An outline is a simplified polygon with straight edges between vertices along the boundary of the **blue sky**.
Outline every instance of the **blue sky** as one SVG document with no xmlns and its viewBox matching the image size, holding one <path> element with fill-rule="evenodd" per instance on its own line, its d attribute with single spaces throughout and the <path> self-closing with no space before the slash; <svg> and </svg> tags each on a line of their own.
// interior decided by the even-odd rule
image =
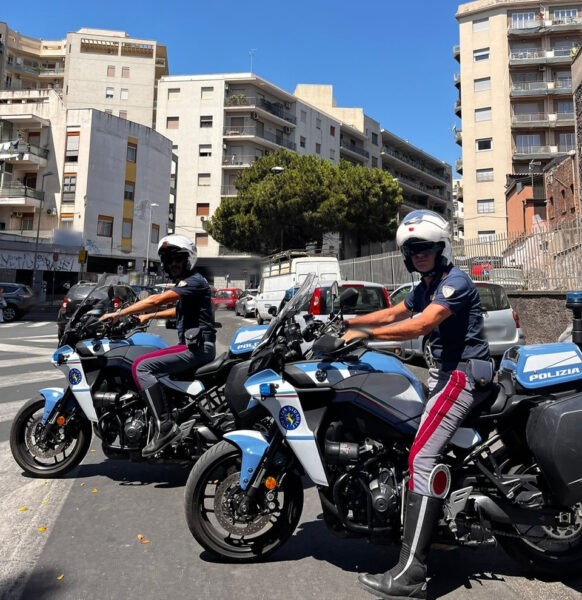
<svg viewBox="0 0 582 600">
<path fill-rule="evenodd" d="M 454 143 L 452 126 L 459 123 L 452 110 L 457 93 L 452 75 L 460 69 L 453 57 L 452 48 L 458 41 L 458 26 L 454 16 L 460 2 L 448 0 L 418 0 L 408 3 L 395 0 L 365 0 L 360 3 L 353 0 L 288 0 L 276 3 L 259 0 L 156 1 L 121 1 L 71 2 L 53 0 L 44 3 L 3 2 L 0 19 L 22 34 L 49 40 L 62 39 L 66 33 L 84 27 L 124 30 L 132 37 L 154 39 L 168 47 L 170 75 L 250 71 L 251 61 L 250 52 L 253 48 L 253 72 L 291 93 L 298 83 L 332 84 L 337 105 L 362 107 L 365 113 L 379 121 L 383 127 L 452 166 L 462 150 Z"/>
</svg>

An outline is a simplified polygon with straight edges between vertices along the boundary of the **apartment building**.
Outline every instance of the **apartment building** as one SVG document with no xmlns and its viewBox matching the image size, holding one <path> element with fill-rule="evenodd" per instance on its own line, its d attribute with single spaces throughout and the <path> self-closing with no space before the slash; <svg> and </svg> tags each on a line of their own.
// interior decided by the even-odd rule
<svg viewBox="0 0 582 600">
<path fill-rule="evenodd" d="M 542 4 L 534 0 L 477 0 L 459 5 L 456 17 L 459 24 L 459 45 L 453 49 L 454 57 L 460 62 L 460 70 L 453 79 L 459 91 L 459 98 L 455 103 L 455 113 L 461 120 L 461 127 L 456 130 L 456 141 L 462 145 L 462 157 L 456 166 L 463 179 L 465 237 L 469 239 L 488 239 L 491 235 L 508 232 L 508 217 L 505 193 L 508 174 L 539 175 L 548 163 L 576 149 L 571 64 L 573 55 L 582 42 L 582 3 L 548 0 Z"/>
<path fill-rule="evenodd" d="M 3 259 L 2 269 L 6 276 L 20 276 L 26 282 L 33 268 L 35 251 L 33 244 L 23 245 L 23 240 L 38 241 L 38 269 L 42 272 L 56 271 L 60 273 L 144 271 L 146 257 L 156 258 L 157 240 L 167 231 L 172 152 L 170 140 L 146 126 L 93 109 L 68 109 L 55 90 L 0 91 L 0 248 Z M 84 264 L 77 260 L 80 246 L 89 254 Z"/>
<path fill-rule="evenodd" d="M 110 114 L 152 127 L 155 121 L 156 81 L 161 77 L 168 74 L 167 48 L 152 40 L 132 38 L 125 32 L 86 28 L 67 34 L 63 40 L 50 41 L 29 37 L 10 29 L 6 23 L 0 21 L 0 90 L 29 90 L 52 89 L 62 96 L 67 108 L 94 108 Z"/>
<path fill-rule="evenodd" d="M 282 148 L 305 155 L 316 155 L 337 164 L 341 159 L 370 168 L 385 168 L 397 176 L 408 200 L 403 207 L 403 214 L 415 208 L 429 207 L 450 216 L 450 167 L 381 128 L 379 122 L 365 114 L 362 108 L 344 108 L 336 106 L 331 85 L 298 85 L 292 94 L 251 73 L 231 74 L 169 76 L 161 78 L 158 85 L 157 130 L 172 139 L 174 153 L 179 156 L 180 168 L 176 207 L 176 232 L 194 237 L 199 250 L 199 262 L 213 274 L 215 285 L 245 285 L 256 282 L 256 257 L 239 253 L 216 242 L 205 232 L 205 221 L 214 214 L 222 198 L 237 195 L 235 181 L 240 172 L 264 155 Z M 344 240 L 344 251 L 350 252 L 350 240 Z M 383 250 L 378 244 L 370 252 Z"/>
</svg>

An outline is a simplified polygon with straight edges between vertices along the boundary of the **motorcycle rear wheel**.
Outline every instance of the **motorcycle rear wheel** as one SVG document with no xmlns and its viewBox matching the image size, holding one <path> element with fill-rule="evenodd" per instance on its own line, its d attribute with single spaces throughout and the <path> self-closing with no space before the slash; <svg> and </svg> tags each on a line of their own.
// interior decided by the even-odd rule
<svg viewBox="0 0 582 600">
<path fill-rule="evenodd" d="M 518 562 L 525 570 L 535 575 L 554 579 L 568 575 L 579 574 L 582 561 L 582 502 L 570 507 L 570 511 L 564 510 L 570 517 L 574 515 L 569 524 L 565 518 L 563 525 L 553 527 L 524 525 L 507 525 L 495 524 L 495 529 L 508 534 L 496 536 L 499 543 L 508 555 Z M 515 473 L 539 473 L 537 465 L 521 466 L 511 470 Z M 515 534 L 523 536 L 519 539 Z"/>
<path fill-rule="evenodd" d="M 91 423 L 83 416 L 76 415 L 58 430 L 59 438 L 49 440 L 41 447 L 39 437 L 42 427 L 41 422 L 45 401 L 44 397 L 38 397 L 30 400 L 19 410 L 12 424 L 10 434 L 10 446 L 12 454 L 15 460 L 25 473 L 36 478 L 55 478 L 63 476 L 77 466 L 85 456 L 90 446 L 92 435 Z"/>
<path fill-rule="evenodd" d="M 303 505 L 303 488 L 301 478 L 295 473 L 289 472 L 281 479 L 275 493 L 276 509 L 261 513 L 252 507 L 249 515 L 243 519 L 234 509 L 237 502 L 244 494 L 239 485 L 241 462 L 241 450 L 226 441 L 221 441 L 206 452 L 192 469 L 185 488 L 185 505 L 186 519 L 191 532 L 200 545 L 213 554 L 228 562 L 249 563 L 263 560 L 283 545 L 293 533 L 299 521 Z M 257 496 L 262 509 L 266 506 L 266 489 L 262 485 Z"/>
</svg>

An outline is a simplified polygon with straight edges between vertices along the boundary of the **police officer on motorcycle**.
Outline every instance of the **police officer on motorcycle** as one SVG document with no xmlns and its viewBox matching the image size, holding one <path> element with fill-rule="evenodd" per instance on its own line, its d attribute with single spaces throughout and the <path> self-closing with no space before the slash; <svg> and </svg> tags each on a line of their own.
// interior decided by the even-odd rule
<svg viewBox="0 0 582 600">
<path fill-rule="evenodd" d="M 150 296 L 116 312 L 103 315 L 100 320 L 113 319 L 133 314 L 144 313 L 139 316 L 141 322 L 145 323 L 154 318 L 176 318 L 179 344 L 141 356 L 133 363 L 133 372 L 138 386 L 154 417 L 154 436 L 141 452 L 144 457 L 152 456 L 180 437 L 180 431 L 172 416 L 171 408 L 167 405 L 162 386 L 157 380 L 161 376 L 197 368 L 215 359 L 216 334 L 211 298 L 211 289 L 206 279 L 194 270 L 197 259 L 197 250 L 192 240 L 183 235 L 173 234 L 160 239 L 158 253 L 164 270 L 175 283 L 174 287 L 160 294 Z M 189 330 L 198 330 L 196 342 L 186 345 L 185 333 Z M 159 307 L 169 304 L 175 306 L 159 311 Z"/>
<path fill-rule="evenodd" d="M 344 335 L 345 342 L 361 337 L 400 341 L 430 334 L 429 343 L 436 367 L 429 370 L 428 385 L 430 392 L 408 459 L 409 475 L 403 538 L 399 562 L 395 567 L 380 575 L 361 574 L 357 581 L 363 589 L 384 599 L 405 598 L 426 599 L 426 561 L 434 528 L 442 512 L 442 487 L 438 490 L 435 482 L 441 457 L 448 443 L 467 415 L 483 396 L 475 390 L 473 368 L 493 372 L 488 345 L 484 332 L 483 313 L 478 293 L 471 278 L 451 263 L 452 250 L 449 223 L 438 214 L 427 210 L 417 210 L 408 214 L 398 227 L 396 239 L 408 271 L 421 273 L 421 281 L 397 306 L 347 320 L 348 330 Z"/>
</svg>

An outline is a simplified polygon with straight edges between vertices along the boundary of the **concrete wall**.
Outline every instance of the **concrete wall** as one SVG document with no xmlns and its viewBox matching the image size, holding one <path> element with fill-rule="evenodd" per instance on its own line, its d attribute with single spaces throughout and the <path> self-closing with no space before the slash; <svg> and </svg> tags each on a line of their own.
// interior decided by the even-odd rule
<svg viewBox="0 0 582 600">
<path fill-rule="evenodd" d="M 518 313 L 521 327 L 525 334 L 527 344 L 534 344 L 556 342 L 563 331 L 572 321 L 572 312 L 566 308 L 566 294 L 556 294 L 525 292 L 512 292 L 508 293 L 513 309 Z"/>
</svg>

